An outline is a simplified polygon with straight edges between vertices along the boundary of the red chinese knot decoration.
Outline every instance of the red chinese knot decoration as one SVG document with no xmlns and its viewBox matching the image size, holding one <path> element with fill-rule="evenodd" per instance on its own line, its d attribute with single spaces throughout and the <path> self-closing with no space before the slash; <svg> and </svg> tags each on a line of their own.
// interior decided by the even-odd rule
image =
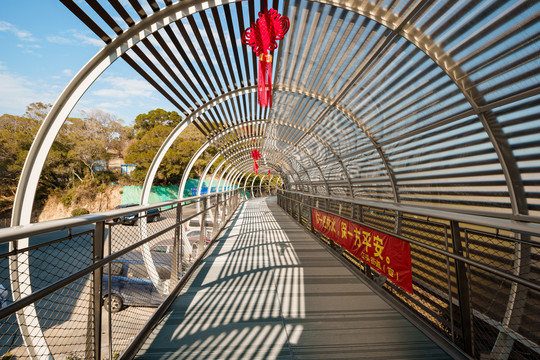
<svg viewBox="0 0 540 360">
<path fill-rule="evenodd" d="M 265 4 L 263 10 L 258 14 L 259 18 L 249 28 L 245 29 L 242 35 L 242 43 L 252 47 L 259 60 L 258 83 L 258 101 L 261 107 L 271 107 L 272 69 L 272 55 L 269 53 L 277 48 L 277 40 L 283 39 L 289 28 L 289 20 L 287 16 L 282 16 L 274 9 L 267 9 Z"/>
<path fill-rule="evenodd" d="M 258 170 L 259 166 L 258 164 L 258 160 L 261 156 L 257 149 L 256 149 L 252 151 L 251 156 L 253 159 L 254 157 L 254 170 L 255 174 L 258 174 Z"/>
</svg>

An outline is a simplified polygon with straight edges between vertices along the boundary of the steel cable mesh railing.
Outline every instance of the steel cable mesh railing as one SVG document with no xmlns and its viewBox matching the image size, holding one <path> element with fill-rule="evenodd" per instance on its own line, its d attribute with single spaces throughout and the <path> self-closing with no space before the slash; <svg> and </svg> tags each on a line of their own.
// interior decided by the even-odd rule
<svg viewBox="0 0 540 360">
<path fill-rule="evenodd" d="M 522 348 L 536 348 L 537 356 L 540 357 L 540 313 L 531 310 L 540 308 L 540 293 L 510 281 L 500 276 L 496 276 L 471 264 L 469 270 L 471 293 L 471 304 L 474 315 L 474 322 L 475 344 L 479 353 L 491 352 L 497 356 L 504 356 L 510 354 L 517 356 L 527 356 L 527 351 Z M 486 264 L 507 274 L 521 277 L 540 285 L 540 244 L 532 242 L 519 240 L 511 237 L 472 229 L 465 229 L 464 236 L 468 258 L 477 262 Z"/>
<path fill-rule="evenodd" d="M 303 210 L 299 222 L 346 258 L 371 279 L 376 289 L 380 286 L 397 301 L 408 308 L 421 320 L 457 346 L 476 358 L 540 359 L 540 314 L 536 311 L 540 306 L 540 247 L 538 239 L 526 234 L 464 223 L 458 223 L 450 219 L 440 219 L 412 213 L 399 213 L 392 210 L 350 203 L 348 210 L 343 201 L 333 200 L 302 194 L 279 191 L 278 204 L 298 220 L 295 209 L 300 203 Z M 335 243 L 331 239 L 312 229 L 311 207 L 397 236 L 410 243 L 414 294 L 410 294 L 374 271 L 363 262 Z M 528 285 L 512 281 L 512 277 L 526 281 Z M 460 273 L 460 268 L 465 269 L 465 273 Z"/>
<path fill-rule="evenodd" d="M 28 247 L 23 247 L 13 251 L 8 251 L 7 244 L 1 245 L 4 250 L 0 257 L 0 282 L 7 292 L 6 303 L 13 303 L 13 291 L 23 294 L 29 294 L 45 288 L 91 265 L 92 261 L 92 253 L 93 231 L 84 231 L 74 235 L 65 231 L 60 231 L 55 233 L 36 237 Z M 80 352 L 85 356 L 89 355 L 85 348 L 88 341 L 87 329 L 92 329 L 92 325 L 87 322 L 92 310 L 88 305 L 91 298 L 91 286 L 87 275 L 49 294 L 35 303 L 35 311 L 27 313 L 28 332 L 33 333 L 41 330 L 47 343 L 54 344 L 54 349 L 69 355 L 72 348 L 81 348 Z M 0 321 L 0 355 L 13 354 L 16 358 L 23 359 L 28 355 L 23 343 L 15 315 L 12 315 Z M 9 265 L 10 260 L 21 259 L 21 265 L 20 282 L 11 284 L 10 273 L 15 267 Z M 24 281 L 25 275 L 24 268 L 28 269 L 32 286 Z M 69 333 L 63 333 L 59 329 L 64 327 L 71 329 Z"/>
<path fill-rule="evenodd" d="M 163 207 L 135 213 L 124 210 L 120 216 L 97 215 L 101 221 L 81 219 L 80 226 L 54 224 L 53 230 L 44 229 L 29 238 L 29 245 L 10 252 L 6 241 L 0 244 L 0 282 L 6 290 L 0 294 L 7 299 L 0 311 L 0 359 L 25 359 L 51 356 L 56 359 L 112 359 L 122 353 L 145 326 L 157 308 L 168 296 L 223 226 L 239 204 L 238 191 L 225 199 L 225 195 L 214 195 L 191 199 L 186 202 L 167 202 Z M 19 271 L 19 286 L 14 282 L 13 290 L 20 292 L 20 297 L 12 294 L 9 261 L 15 261 L 11 267 Z M 147 253 L 155 270 L 155 275 L 144 259 Z M 0 234 L 0 239 L 11 236 L 8 231 Z M 28 263 L 28 272 L 24 271 Z M 21 316 L 17 319 L 17 310 Z"/>
<path fill-rule="evenodd" d="M 29 331 L 34 333 L 39 330 L 43 332 L 44 338 L 52 352 L 56 354 L 61 354 L 66 358 L 79 359 L 94 358 L 93 338 L 93 315 L 91 277 L 86 276 L 48 295 L 35 303 L 36 316 L 29 316 L 28 320 L 35 325 L 29 326 Z M 27 350 L 22 340 L 15 314 L 2 319 L 0 327 L 0 341 L 2 358 L 7 358 L 11 355 L 13 359 L 25 359 L 29 358 Z"/>
</svg>

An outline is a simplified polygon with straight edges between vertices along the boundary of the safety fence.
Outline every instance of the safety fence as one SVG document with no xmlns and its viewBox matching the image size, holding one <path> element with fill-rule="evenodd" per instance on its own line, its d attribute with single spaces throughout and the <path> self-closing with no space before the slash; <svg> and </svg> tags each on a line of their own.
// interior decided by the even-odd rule
<svg viewBox="0 0 540 360">
<path fill-rule="evenodd" d="M 278 204 L 296 220 L 326 243 L 363 273 L 368 284 L 383 296 L 403 309 L 419 323 L 430 328 L 473 358 L 482 359 L 540 359 L 540 251 L 540 228 L 537 224 L 512 222 L 504 219 L 498 219 L 403 206 L 394 204 L 385 205 L 351 199 L 323 196 L 278 190 Z M 376 266 L 366 257 L 356 256 L 337 241 L 316 230 L 318 224 L 313 210 L 320 211 L 353 224 L 371 229 L 406 242 L 410 245 L 410 252 L 412 271 L 412 295 L 375 270 Z"/>
<path fill-rule="evenodd" d="M 240 203 L 242 196 L 238 190 L 143 206 L 134 206 L 108 212 L 0 230 L 0 277 L 2 304 L 0 311 L 0 359 L 114 359 L 122 355 L 133 343 L 142 330 L 151 328 L 156 319 L 172 301 L 203 255 Z"/>
</svg>

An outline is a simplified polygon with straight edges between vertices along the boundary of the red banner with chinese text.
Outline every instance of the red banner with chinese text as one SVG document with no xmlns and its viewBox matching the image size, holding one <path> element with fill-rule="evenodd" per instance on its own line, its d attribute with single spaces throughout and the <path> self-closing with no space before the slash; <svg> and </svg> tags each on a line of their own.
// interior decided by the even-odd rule
<svg viewBox="0 0 540 360">
<path fill-rule="evenodd" d="M 413 293 L 412 280 L 412 269 L 409 243 L 392 236 L 329 214 L 313 209 L 313 226 L 316 230 L 344 248 L 350 253 L 390 280 L 411 294 Z"/>
</svg>

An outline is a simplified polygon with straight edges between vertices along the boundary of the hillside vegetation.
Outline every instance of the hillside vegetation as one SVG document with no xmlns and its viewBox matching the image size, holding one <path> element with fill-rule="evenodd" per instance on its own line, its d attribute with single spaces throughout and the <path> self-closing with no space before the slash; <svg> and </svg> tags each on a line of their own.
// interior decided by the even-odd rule
<svg viewBox="0 0 540 360">
<path fill-rule="evenodd" d="M 155 109 L 136 117 L 133 126 L 125 125 L 123 121 L 101 110 L 93 110 L 83 113 L 83 118 L 68 118 L 57 136 L 49 153 L 40 178 L 34 205 L 34 217 L 40 221 L 68 217 L 74 210 L 83 208 L 92 213 L 113 208 L 120 203 L 122 185 L 141 185 L 152 160 L 165 138 L 183 120 L 178 113 Z M 22 116 L 5 114 L 0 117 L 0 218 L 9 218 L 20 175 L 29 150 L 40 126 L 51 106 L 43 103 L 33 103 L 28 106 L 26 113 Z M 169 151 L 158 171 L 154 185 L 177 185 L 186 166 L 193 153 L 204 143 L 205 137 L 193 126 L 189 126 Z M 129 175 L 120 175 L 120 168 L 110 168 L 109 163 L 112 158 L 124 158 L 126 163 L 137 165 L 135 170 Z M 215 149 L 210 149 L 195 165 L 190 176 L 198 176 L 215 153 Z"/>
</svg>

